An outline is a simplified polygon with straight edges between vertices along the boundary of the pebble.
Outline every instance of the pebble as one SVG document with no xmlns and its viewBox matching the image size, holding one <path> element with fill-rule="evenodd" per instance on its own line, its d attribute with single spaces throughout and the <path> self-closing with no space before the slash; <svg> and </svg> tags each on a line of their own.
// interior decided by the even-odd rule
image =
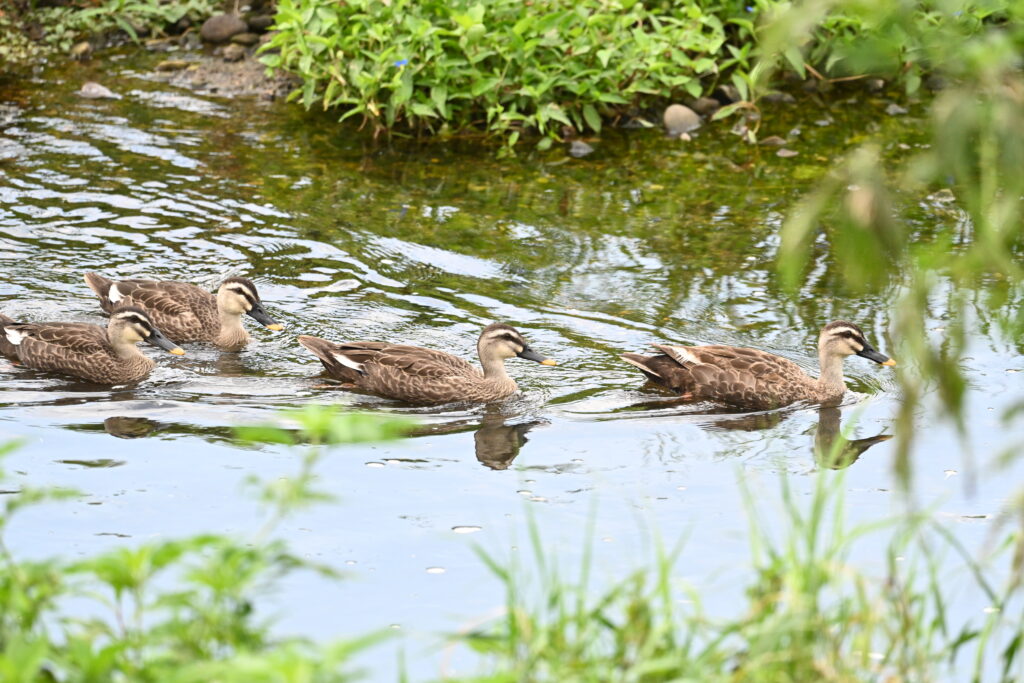
<svg viewBox="0 0 1024 683">
<path fill-rule="evenodd" d="M 890 103 L 885 110 L 886 114 L 891 116 L 902 115 L 909 113 L 907 109 L 895 103 Z"/>
<path fill-rule="evenodd" d="M 219 43 L 228 41 L 232 36 L 247 31 L 248 25 L 239 16 L 232 14 L 219 14 L 211 17 L 204 22 L 200 30 L 201 37 L 208 42 Z"/>
<path fill-rule="evenodd" d="M 800 152 L 786 148 L 780 148 L 776 153 L 777 156 L 783 158 L 789 158 L 797 156 Z"/>
<path fill-rule="evenodd" d="M 871 92 L 879 92 L 885 89 L 886 84 L 884 80 L 880 78 L 870 78 L 865 81 L 865 87 Z"/>
<path fill-rule="evenodd" d="M 774 103 L 795 104 L 796 100 L 794 96 L 788 93 L 775 91 L 777 92 L 769 92 L 762 97 L 762 101 L 769 103 Z"/>
<path fill-rule="evenodd" d="M 718 101 L 724 101 L 727 103 L 734 103 L 739 101 L 742 99 L 736 87 L 730 84 L 722 84 L 715 91 Z"/>
<path fill-rule="evenodd" d="M 255 33 L 249 32 L 245 32 L 234 35 L 231 39 L 231 42 L 247 46 L 255 45 L 261 37 Z"/>
<path fill-rule="evenodd" d="M 766 137 L 759 141 L 758 145 L 766 146 L 770 146 L 783 147 L 787 141 L 783 138 L 779 136 L 774 135 Z"/>
<path fill-rule="evenodd" d="M 245 57 L 246 51 L 245 47 L 236 43 L 232 43 L 224 47 L 222 54 L 224 61 L 229 62 L 236 62 L 240 61 Z"/>
<path fill-rule="evenodd" d="M 120 96 L 114 93 L 104 86 L 98 83 L 89 81 L 83 84 L 80 90 L 76 93 L 81 97 L 91 99 L 120 99 Z"/>
<path fill-rule="evenodd" d="M 697 113 L 685 105 L 677 104 L 672 104 L 665 110 L 663 118 L 665 127 L 669 135 L 673 137 L 678 137 L 701 126 L 701 120 Z"/>
<path fill-rule="evenodd" d="M 166 60 L 157 64 L 155 68 L 156 71 L 161 72 L 178 71 L 187 68 L 190 64 L 190 62 L 183 60 Z"/>
<path fill-rule="evenodd" d="M 258 32 L 263 32 L 269 29 L 274 23 L 274 17 L 271 15 L 259 15 L 250 17 L 246 20 L 251 31 Z"/>
<path fill-rule="evenodd" d="M 692 103 L 691 107 L 698 114 L 705 117 L 710 116 L 717 112 L 721 108 L 721 104 L 716 99 L 709 97 L 700 97 Z"/>
<path fill-rule="evenodd" d="M 72 47 L 69 52 L 70 57 L 77 60 L 84 60 L 89 58 L 93 50 L 91 43 L 88 41 L 81 41 Z"/>
<path fill-rule="evenodd" d="M 581 158 L 587 156 L 595 151 L 593 147 L 587 143 L 579 140 L 573 140 L 570 145 L 569 152 L 570 156 L 577 158 Z"/>
</svg>

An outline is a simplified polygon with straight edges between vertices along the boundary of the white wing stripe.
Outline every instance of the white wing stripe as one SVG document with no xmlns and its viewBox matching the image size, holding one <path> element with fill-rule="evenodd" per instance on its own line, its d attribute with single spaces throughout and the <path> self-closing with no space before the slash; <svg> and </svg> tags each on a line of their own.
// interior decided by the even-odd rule
<svg viewBox="0 0 1024 683">
<path fill-rule="evenodd" d="M 339 353 L 332 353 L 332 356 L 340 363 L 345 366 L 360 372 L 364 372 L 364 368 L 363 364 L 356 362 L 344 355 Z"/>
<path fill-rule="evenodd" d="M 8 340 L 15 346 L 20 345 L 26 335 L 16 330 L 9 328 L 5 328 L 4 331 Z"/>
<path fill-rule="evenodd" d="M 117 289 L 117 285 L 113 284 L 109 289 L 107 295 L 108 300 L 112 303 L 117 303 L 123 298 L 123 294 Z"/>
</svg>

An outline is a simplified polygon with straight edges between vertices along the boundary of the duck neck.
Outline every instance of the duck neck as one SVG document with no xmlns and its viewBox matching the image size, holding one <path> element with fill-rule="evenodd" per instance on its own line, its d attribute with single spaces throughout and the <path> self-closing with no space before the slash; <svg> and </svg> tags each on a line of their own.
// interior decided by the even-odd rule
<svg viewBox="0 0 1024 683">
<path fill-rule="evenodd" d="M 219 309 L 219 315 L 220 329 L 215 343 L 222 348 L 239 348 L 245 345 L 248 340 L 248 335 L 242 323 L 242 316 Z"/>
<path fill-rule="evenodd" d="M 110 344 L 114 351 L 115 355 L 121 359 L 126 360 L 134 359 L 145 356 L 138 348 L 135 342 L 128 341 L 119 335 L 109 330 L 107 336 Z"/>
<path fill-rule="evenodd" d="M 504 359 L 499 357 L 485 357 L 481 355 L 480 359 L 483 370 L 484 377 L 491 380 L 509 380 L 510 378 L 507 372 Z"/>
<path fill-rule="evenodd" d="M 823 350 L 819 350 L 819 356 L 820 374 L 817 381 L 819 386 L 826 394 L 831 395 L 842 394 L 845 390 L 845 381 L 843 373 L 843 356 L 827 353 Z"/>
</svg>

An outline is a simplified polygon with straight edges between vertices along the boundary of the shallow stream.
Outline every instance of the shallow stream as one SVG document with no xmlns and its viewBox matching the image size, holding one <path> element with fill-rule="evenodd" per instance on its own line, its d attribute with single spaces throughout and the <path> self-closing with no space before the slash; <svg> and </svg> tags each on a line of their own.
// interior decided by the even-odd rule
<svg viewBox="0 0 1024 683">
<path fill-rule="evenodd" d="M 902 274 L 882 296 L 835 296 L 839 267 L 821 247 L 805 290 L 795 299 L 780 292 L 773 270 L 782 214 L 844 151 L 873 135 L 894 159 L 920 145 L 924 105 L 910 103 L 905 117 L 885 114 L 892 99 L 855 91 L 826 102 L 808 94 L 767 112 L 761 134 L 785 136 L 799 156 L 780 159 L 774 147 L 745 147 L 721 125 L 703 129 L 690 144 L 666 140 L 658 130 L 609 131 L 586 159 L 571 158 L 564 148 L 502 160 L 479 140 L 379 142 L 291 104 L 221 99 L 174 88 L 151 77 L 152 56 L 116 57 L 0 87 L 0 311 L 21 320 L 104 321 L 82 274 L 188 280 L 213 290 L 229 274 L 252 278 L 284 333 L 250 326 L 254 343 L 238 355 L 193 343 L 182 358 L 161 355 L 152 377 L 134 387 L 102 388 L 16 367 L 0 358 L 0 440 L 24 435 L 29 444 L 9 459 L 7 489 L 25 482 L 74 486 L 81 497 L 32 511 L 8 532 L 12 547 L 24 556 L 83 555 L 116 545 L 207 531 L 253 534 L 261 521 L 242 485 L 246 477 L 274 478 L 295 472 L 298 458 L 281 447 L 241 447 L 232 440 L 232 426 L 272 420 L 280 409 L 312 402 L 415 416 L 424 434 L 394 445 L 338 448 L 322 464 L 322 485 L 340 498 L 290 520 L 282 529 L 298 552 L 348 572 L 340 584 L 306 577 L 267 599 L 266 611 L 282 615 L 280 629 L 327 639 L 392 626 L 406 638 L 363 657 L 375 680 L 393 680 L 400 645 L 413 680 L 472 669 L 472 657 L 461 649 L 437 654 L 444 634 L 479 624 L 502 608 L 505 595 L 472 550 L 474 543 L 504 558 L 526 540 L 525 523 L 531 515 L 564 567 L 578 561 L 592 520 L 598 576 L 613 579 L 650 560 L 654 539 L 687 538 L 678 568 L 713 610 L 742 605 L 747 523 L 737 479 L 744 478 L 771 517 L 783 474 L 803 493 L 813 487 L 815 447 L 852 423 L 855 439 L 891 433 L 900 397 L 892 370 L 855 357 L 845 363 L 850 391 L 840 411 L 807 406 L 751 415 L 686 404 L 652 389 L 617 355 L 663 341 L 734 344 L 768 349 L 815 371 L 817 331 L 830 319 L 858 322 L 880 350 L 900 359 L 900 341 L 887 333 Z M 924 407 L 918 416 L 914 499 L 930 505 L 971 552 L 983 554 L 1004 504 L 1024 475 L 1023 461 L 996 472 L 988 458 L 1021 434 L 1005 434 L 999 417 L 1021 393 L 1024 360 L 1011 342 L 978 329 L 967 358 L 969 442 Z M 419 408 L 326 388 L 319 363 L 295 342 L 296 334 L 412 343 L 473 357 L 477 332 L 492 320 L 512 323 L 558 367 L 509 361 L 523 395 L 498 406 Z M 876 520 L 905 506 L 892 475 L 892 441 L 865 449 L 847 470 L 848 504 L 853 521 Z M 920 239 L 962 216 L 942 196 L 904 198 Z M 984 598 L 966 589 L 951 597 L 952 609 L 963 620 L 983 617 Z M 86 80 L 99 80 L 124 98 L 86 101 L 73 94 Z M 939 299 L 923 320 L 930 334 L 941 338 L 948 311 Z M 869 570 L 886 562 L 867 546 L 858 561 Z M 963 577 L 959 560 L 949 556 L 950 581 Z"/>
</svg>

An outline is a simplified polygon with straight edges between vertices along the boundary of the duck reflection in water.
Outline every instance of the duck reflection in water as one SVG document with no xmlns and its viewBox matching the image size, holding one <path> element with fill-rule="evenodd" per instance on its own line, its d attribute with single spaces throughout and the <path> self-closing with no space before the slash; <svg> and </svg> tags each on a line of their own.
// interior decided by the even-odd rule
<svg viewBox="0 0 1024 683">
<path fill-rule="evenodd" d="M 506 425 L 506 417 L 499 412 L 488 410 L 484 415 L 479 427 L 474 433 L 475 454 L 478 461 L 485 466 L 494 470 L 503 470 L 508 468 L 527 441 L 526 433 L 542 422 L 538 421 Z"/>
<path fill-rule="evenodd" d="M 527 442 L 526 433 L 535 427 L 546 422 L 539 420 L 509 424 L 505 422 L 517 416 L 505 416 L 498 407 L 488 405 L 479 420 L 462 420 L 440 424 L 427 425 L 409 432 L 410 437 L 473 432 L 475 454 L 478 461 L 489 469 L 500 470 L 507 469 L 514 459 L 518 456 L 523 445 Z"/>
<path fill-rule="evenodd" d="M 815 431 L 814 452 L 816 462 L 821 466 L 833 469 L 842 469 L 847 467 L 857 460 L 865 451 L 878 443 L 891 439 L 891 435 L 881 434 L 871 437 L 859 439 L 846 439 L 841 432 L 841 412 L 839 408 L 833 407 L 821 407 L 819 411 L 819 420 Z"/>
<path fill-rule="evenodd" d="M 815 460 L 820 466 L 835 469 L 842 469 L 852 464 L 869 448 L 893 437 L 884 434 L 862 439 L 847 439 L 842 435 L 841 422 L 841 410 L 836 407 L 820 407 L 818 411 L 818 422 L 815 426 L 813 452 Z M 772 412 L 744 414 L 733 417 L 724 417 L 699 425 L 703 428 L 712 431 L 722 430 L 737 431 L 758 431 L 772 428 L 778 425 L 791 415 L 791 411 L 770 411 Z"/>
</svg>

